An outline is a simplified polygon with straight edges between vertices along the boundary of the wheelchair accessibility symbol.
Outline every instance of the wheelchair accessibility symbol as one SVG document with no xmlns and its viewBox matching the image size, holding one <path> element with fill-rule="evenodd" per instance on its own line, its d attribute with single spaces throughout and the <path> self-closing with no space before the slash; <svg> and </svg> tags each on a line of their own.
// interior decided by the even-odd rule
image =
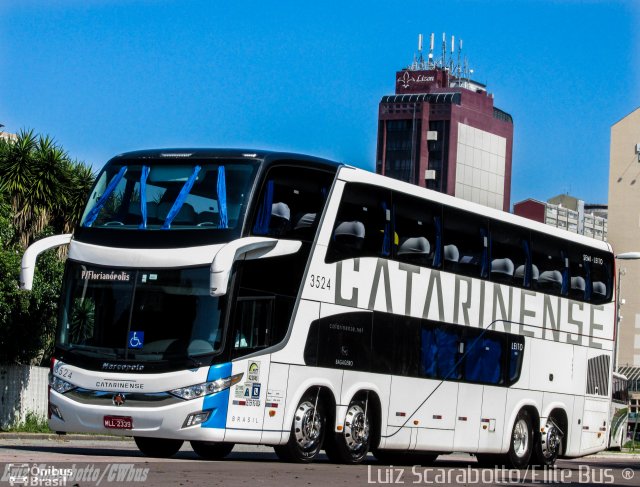
<svg viewBox="0 0 640 487">
<path fill-rule="evenodd" d="M 130 331 L 128 337 L 128 348 L 135 349 L 139 349 L 143 347 L 144 341 L 144 332 L 140 331 Z"/>
</svg>

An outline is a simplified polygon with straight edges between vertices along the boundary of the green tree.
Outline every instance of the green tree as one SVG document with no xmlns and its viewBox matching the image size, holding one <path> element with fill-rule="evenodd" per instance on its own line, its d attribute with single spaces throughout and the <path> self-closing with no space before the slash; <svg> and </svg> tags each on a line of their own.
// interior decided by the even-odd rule
<svg viewBox="0 0 640 487">
<path fill-rule="evenodd" d="M 39 257 L 32 292 L 21 291 L 18 286 L 21 259 L 25 248 L 35 240 L 54 234 L 71 232 L 81 216 L 85 202 L 94 181 L 94 173 L 88 165 L 70 159 L 67 153 L 48 136 L 36 136 L 33 131 L 20 131 L 16 142 L 0 141 L 0 363 L 19 364 L 35 364 L 48 361 L 53 347 L 60 289 L 64 264 L 60 254 L 55 250 L 45 252 Z"/>
<path fill-rule="evenodd" d="M 87 196 L 94 181 L 94 175 L 92 169 L 84 163 L 71 160 L 67 153 L 49 136 L 36 136 L 32 130 L 28 131 L 23 130 L 19 133 L 16 142 L 0 140 L 0 190 L 10 202 L 13 215 L 13 224 L 16 230 L 15 237 L 24 249 L 33 242 L 36 235 L 40 234 L 50 225 L 56 233 L 70 232 L 80 217 Z"/>
</svg>

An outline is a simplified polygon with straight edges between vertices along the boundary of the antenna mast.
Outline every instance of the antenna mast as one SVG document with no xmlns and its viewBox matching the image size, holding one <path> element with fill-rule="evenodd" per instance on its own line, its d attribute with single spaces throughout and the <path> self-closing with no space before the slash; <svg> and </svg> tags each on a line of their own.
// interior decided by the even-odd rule
<svg viewBox="0 0 640 487">
<path fill-rule="evenodd" d="M 433 59 L 434 43 L 434 33 L 431 33 L 430 38 L 430 48 L 428 56 L 428 67 L 429 69 L 433 69 L 435 67 Z"/>
</svg>

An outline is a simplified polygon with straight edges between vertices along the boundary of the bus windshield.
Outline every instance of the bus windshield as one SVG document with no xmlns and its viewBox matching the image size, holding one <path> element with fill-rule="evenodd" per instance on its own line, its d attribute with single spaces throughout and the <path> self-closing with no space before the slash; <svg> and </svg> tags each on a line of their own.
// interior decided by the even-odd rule
<svg viewBox="0 0 640 487">
<path fill-rule="evenodd" d="M 184 229 L 235 229 L 242 217 L 250 190 L 257 164 L 251 162 L 213 163 L 184 162 L 178 163 L 161 160 L 128 164 L 109 164 L 99 176 L 81 220 L 81 226 L 97 228 L 155 230 Z"/>
<path fill-rule="evenodd" d="M 128 270 L 91 266 L 70 261 L 65 276 L 62 312 L 58 335 L 58 346 L 82 354 L 95 357 L 142 361 L 170 360 L 216 353 L 221 348 L 223 331 L 222 323 L 224 298 L 211 297 L 209 293 L 209 266 L 184 269 Z"/>
</svg>

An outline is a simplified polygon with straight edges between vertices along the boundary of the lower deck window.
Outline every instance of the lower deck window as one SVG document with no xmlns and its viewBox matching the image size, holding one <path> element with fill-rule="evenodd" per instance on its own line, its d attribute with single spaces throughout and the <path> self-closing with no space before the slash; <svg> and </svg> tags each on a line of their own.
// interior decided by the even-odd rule
<svg viewBox="0 0 640 487">
<path fill-rule="evenodd" d="M 312 322 L 303 356 L 307 365 L 407 376 L 506 386 L 513 384 L 519 380 L 524 350 L 524 337 L 463 326 L 438 323 L 432 321 L 380 312 L 365 312 L 360 311 L 329 316 Z"/>
</svg>

